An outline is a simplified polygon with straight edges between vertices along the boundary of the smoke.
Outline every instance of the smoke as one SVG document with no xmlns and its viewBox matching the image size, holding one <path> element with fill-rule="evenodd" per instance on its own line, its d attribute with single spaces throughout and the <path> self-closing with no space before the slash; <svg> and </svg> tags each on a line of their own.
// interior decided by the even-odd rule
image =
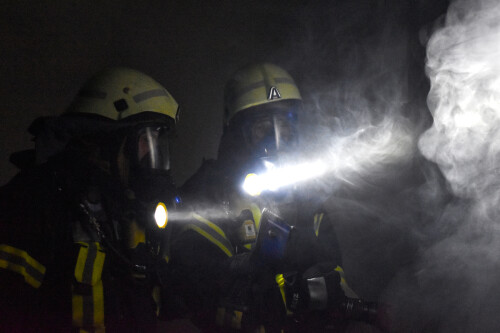
<svg viewBox="0 0 500 333">
<path fill-rule="evenodd" d="M 416 142 L 423 128 L 422 119 L 413 119 L 408 73 L 408 31 L 406 22 L 402 22 L 397 17 L 405 15 L 408 8 L 406 3 L 394 1 L 389 3 L 375 2 L 337 3 L 332 13 L 323 8 L 326 16 L 335 18 L 328 28 L 320 26 L 321 34 L 312 32 L 299 41 L 301 49 L 310 50 L 310 58 L 322 72 L 310 74 L 310 64 L 303 79 L 298 80 L 306 102 L 304 115 L 301 119 L 302 124 L 301 139 L 304 145 L 302 151 L 307 153 L 308 160 L 320 160 L 327 163 L 328 173 L 316 181 L 313 187 L 321 190 L 324 199 L 336 193 L 340 187 L 346 186 L 364 190 L 401 185 L 400 178 L 409 172 L 417 151 Z M 322 35 L 324 39 L 309 39 L 309 35 Z"/>
<path fill-rule="evenodd" d="M 325 179 L 334 178 L 336 182 L 342 181 L 352 184 L 360 177 L 383 173 L 392 165 L 407 162 L 412 156 L 413 144 L 414 140 L 407 127 L 391 118 L 387 118 L 377 125 L 368 124 L 358 129 L 349 135 L 331 138 L 323 147 L 321 153 L 309 156 L 308 160 L 279 167 L 275 167 L 272 163 L 267 163 L 267 171 L 261 175 L 249 174 L 245 180 L 243 187 L 246 192 L 252 195 L 258 195 L 265 190 L 274 191 L 284 187 L 303 182 L 318 180 L 324 183 Z"/>
<path fill-rule="evenodd" d="M 375 177 L 385 172 L 393 165 L 397 165 L 401 163 L 406 163 L 412 158 L 413 144 L 414 140 L 407 120 L 396 115 L 392 115 L 385 118 L 381 121 L 375 124 L 370 123 L 362 125 L 349 135 L 341 136 L 333 136 L 327 152 L 329 164 L 334 175 L 337 180 L 342 180 L 351 184 L 355 183 L 357 178 L 366 176 Z"/>
<path fill-rule="evenodd" d="M 498 184 L 497 170 L 499 166 L 500 150 L 499 130 L 500 120 L 500 4 L 496 1 L 457 1 L 452 4 L 446 17 L 446 26 L 432 35 L 427 48 L 427 72 L 431 82 L 431 90 L 428 97 L 428 104 L 434 119 L 434 125 L 420 138 L 419 147 L 425 156 L 438 164 L 449 182 L 455 194 L 478 201 L 488 200 L 493 204 L 498 200 L 496 188 Z"/>
<path fill-rule="evenodd" d="M 396 331 L 427 332 L 499 332 L 500 324 L 497 318 L 500 308 L 499 294 L 500 266 L 498 255 L 500 248 L 499 209 L 500 181 L 498 169 L 500 156 L 500 3 L 496 0 L 481 0 L 471 1 L 457 0 L 450 5 L 442 27 L 435 31 L 428 42 L 426 69 L 432 86 L 428 95 L 428 105 L 435 123 L 420 137 L 418 147 L 424 156 L 437 164 L 456 198 L 444 209 L 441 217 L 427 230 L 428 236 L 420 251 L 418 264 L 401 274 L 392 300 L 396 299 Z"/>
</svg>

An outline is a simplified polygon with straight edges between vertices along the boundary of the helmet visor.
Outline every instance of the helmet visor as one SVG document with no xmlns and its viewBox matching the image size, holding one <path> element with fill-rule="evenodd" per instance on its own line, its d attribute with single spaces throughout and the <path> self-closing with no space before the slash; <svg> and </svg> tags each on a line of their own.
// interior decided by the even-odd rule
<svg viewBox="0 0 500 333">
<path fill-rule="evenodd" d="M 170 158 L 169 145 L 168 132 L 166 127 L 158 126 L 150 126 L 148 127 L 144 127 L 139 130 L 137 138 L 137 146 L 136 156 L 138 164 L 141 169 L 145 169 L 170 170 Z"/>
</svg>

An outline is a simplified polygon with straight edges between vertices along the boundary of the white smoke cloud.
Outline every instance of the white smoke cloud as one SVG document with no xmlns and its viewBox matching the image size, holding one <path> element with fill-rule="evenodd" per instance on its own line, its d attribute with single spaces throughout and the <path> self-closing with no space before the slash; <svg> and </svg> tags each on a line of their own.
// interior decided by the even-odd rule
<svg viewBox="0 0 500 333">
<path fill-rule="evenodd" d="M 405 15 L 409 5 L 402 2 L 357 2 L 336 3 L 330 16 L 339 17 L 321 32 L 321 39 L 311 42 L 308 35 L 301 39 L 297 49 L 311 50 L 310 59 L 322 64 L 320 73 L 311 76 L 311 64 L 307 65 L 304 78 L 299 80 L 306 105 L 305 116 L 300 121 L 305 124 L 300 136 L 305 145 L 303 151 L 309 154 L 312 160 L 321 160 L 328 164 L 328 173 L 315 184 L 327 195 L 338 194 L 338 189 L 344 185 L 351 188 L 377 190 L 395 183 L 404 172 L 408 172 L 415 157 L 417 139 L 422 130 L 415 123 L 414 115 L 409 109 L 413 104 L 409 76 L 408 31 L 405 24 L 395 17 Z"/>
<path fill-rule="evenodd" d="M 411 119 L 403 115 L 407 107 L 405 92 L 397 82 L 404 80 L 399 73 L 394 74 L 389 82 L 383 80 L 385 71 L 390 72 L 390 67 L 380 74 L 381 68 L 373 69 L 373 76 L 380 80 L 376 82 L 367 79 L 367 75 L 360 75 L 355 79 L 347 79 L 336 85 L 323 88 L 328 93 L 315 95 L 319 103 L 315 107 L 318 114 L 313 125 L 308 130 L 303 132 L 304 151 L 311 161 L 320 161 L 326 165 L 326 171 L 315 184 L 316 189 L 321 189 L 326 198 L 343 186 L 366 190 L 368 186 L 372 189 L 389 186 L 395 183 L 400 176 L 410 168 L 416 153 L 416 141 L 420 132 Z M 372 57 L 383 57 L 383 55 L 373 53 Z M 396 85 L 399 89 L 391 88 Z"/>
<path fill-rule="evenodd" d="M 352 134 L 345 136 L 333 136 L 328 154 L 331 171 L 337 178 L 352 183 L 356 177 L 371 176 L 386 172 L 389 166 L 407 163 L 413 157 L 413 134 L 407 120 L 396 115 L 391 115 L 376 124 L 366 124 L 362 125 Z"/>
<path fill-rule="evenodd" d="M 498 200 L 496 188 L 499 184 L 498 170 L 500 163 L 500 2 L 493 0 L 481 0 L 479 1 L 456 1 L 450 6 L 446 19 L 446 25 L 432 35 L 427 48 L 427 72 L 431 82 L 431 90 L 428 97 L 428 104 L 434 119 L 434 125 L 420 138 L 419 147 L 425 156 L 438 164 L 449 182 L 456 195 L 483 201 L 487 198 L 493 204 Z M 485 198 L 487 192 L 495 197 Z"/>
<path fill-rule="evenodd" d="M 398 325 L 402 331 L 429 332 L 498 332 L 500 328 L 496 313 L 500 311 L 499 295 L 500 263 L 498 254 L 500 250 L 500 175 L 499 171 L 500 161 L 500 2 L 496 0 L 458 0 L 451 3 L 445 18 L 444 25 L 433 33 L 428 43 L 426 67 L 431 86 L 428 98 L 428 105 L 434 120 L 433 126 L 420 136 L 419 148 L 424 156 L 438 165 L 457 199 L 446 207 L 438 221 L 433 224 L 432 232 L 420 252 L 420 261 L 407 276 L 403 277 L 399 290 L 400 297 Z M 405 284 L 411 280 L 413 285 Z"/>
</svg>

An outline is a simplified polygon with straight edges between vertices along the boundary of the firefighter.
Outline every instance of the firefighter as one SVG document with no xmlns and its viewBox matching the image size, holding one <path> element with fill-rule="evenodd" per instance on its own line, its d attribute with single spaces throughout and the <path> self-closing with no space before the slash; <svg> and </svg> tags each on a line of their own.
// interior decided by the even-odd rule
<svg viewBox="0 0 500 333">
<path fill-rule="evenodd" d="M 66 112 L 59 116 L 38 118 L 29 129 L 35 139 L 35 150 L 16 155 L 10 159 L 22 169 L 0 192 L 0 327 L 2 331 L 98 332 L 111 331 L 130 332 L 155 331 L 161 311 L 162 288 L 166 281 L 168 226 L 168 211 L 174 209 L 180 200 L 170 174 L 169 146 L 179 113 L 178 104 L 169 92 L 152 78 L 138 71 L 126 68 L 111 68 L 96 75 L 84 85 Z"/>
<path fill-rule="evenodd" d="M 329 317 L 324 312 L 341 306 L 346 297 L 355 298 L 356 294 L 347 286 L 343 274 L 341 256 L 333 224 L 319 204 L 301 199 L 296 188 L 288 188 L 282 191 L 269 191 L 253 197 L 244 192 L 241 186 L 248 174 L 264 170 L 266 165 L 282 166 L 299 157 L 298 118 L 302 111 L 302 97 L 292 77 L 284 69 L 272 64 L 265 63 L 248 66 L 236 72 L 226 85 L 225 100 L 224 132 L 220 142 L 218 160 L 205 160 L 199 171 L 182 186 L 182 193 L 186 202 L 190 202 L 194 212 L 191 221 L 185 224 L 183 233 L 172 243 L 172 264 L 184 279 L 179 285 L 194 312 L 198 314 L 198 322 L 209 331 L 219 330 L 221 326 L 252 331 L 257 328 L 279 331 L 285 327 L 289 316 L 293 313 L 295 321 L 301 316 L 302 329 L 320 329 L 327 324 L 316 319 Z M 253 251 L 264 208 L 273 212 L 295 228 L 288 241 L 286 255 L 280 263 L 269 266 L 261 264 Z M 189 286 L 198 283 L 199 290 L 181 286 Z M 311 285 L 319 281 L 315 288 Z M 215 324 L 211 321 L 215 316 Z"/>
</svg>

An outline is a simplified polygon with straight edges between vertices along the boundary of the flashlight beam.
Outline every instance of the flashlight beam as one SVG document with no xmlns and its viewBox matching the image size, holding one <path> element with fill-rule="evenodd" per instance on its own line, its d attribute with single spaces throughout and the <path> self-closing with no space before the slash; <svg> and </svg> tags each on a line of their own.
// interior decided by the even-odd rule
<svg viewBox="0 0 500 333">
<path fill-rule="evenodd" d="M 414 138 L 408 127 L 393 120 L 389 119 L 378 126 L 370 126 L 360 129 L 348 137 L 332 138 L 332 144 L 318 156 L 323 156 L 310 162 L 300 163 L 278 167 L 270 163 L 266 164 L 267 170 L 261 174 L 248 174 L 242 186 L 243 190 L 251 196 L 257 196 L 266 191 L 276 191 L 287 186 L 297 183 L 324 177 L 328 175 L 350 183 L 349 177 L 355 174 L 360 175 L 374 173 L 378 173 L 390 164 L 397 163 L 408 160 L 413 156 L 414 144 Z"/>
<path fill-rule="evenodd" d="M 295 165 L 291 165 L 284 167 L 278 167 L 271 166 L 266 173 L 260 175 L 252 174 L 247 175 L 242 188 L 249 194 L 253 196 L 258 196 L 264 190 L 276 191 L 281 188 L 292 184 L 310 179 L 319 177 L 326 172 L 326 165 L 320 161 L 304 163 Z"/>
</svg>

